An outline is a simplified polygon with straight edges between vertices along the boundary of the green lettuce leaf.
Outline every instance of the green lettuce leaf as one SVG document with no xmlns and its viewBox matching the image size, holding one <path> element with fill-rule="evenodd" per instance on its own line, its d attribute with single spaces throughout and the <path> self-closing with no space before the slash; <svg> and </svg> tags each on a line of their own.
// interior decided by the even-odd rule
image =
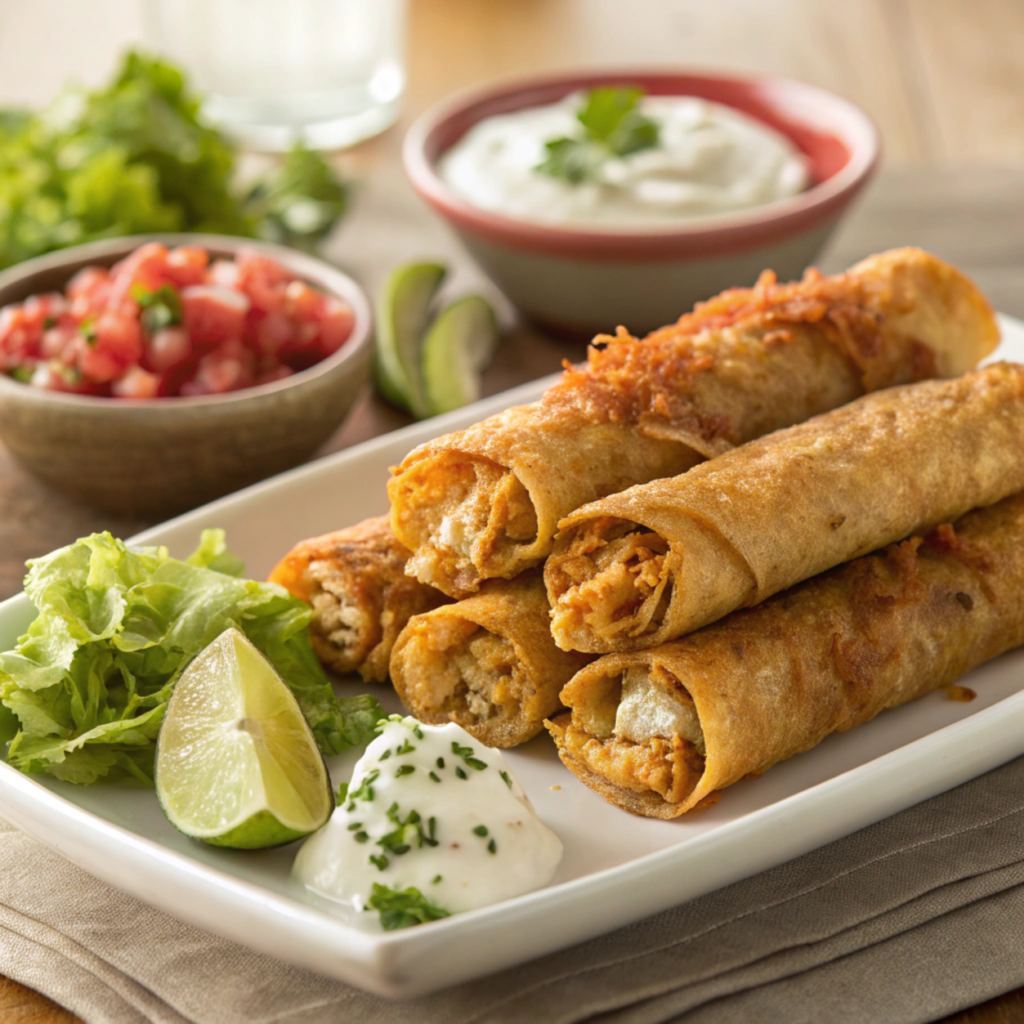
<svg viewBox="0 0 1024 1024">
<path fill-rule="evenodd" d="M 30 563 L 24 589 L 39 613 L 14 650 L 0 654 L 0 741 L 9 742 L 8 761 L 25 772 L 45 772 L 70 782 L 89 783 L 113 774 L 151 780 L 155 740 L 176 679 L 192 659 L 227 628 L 237 627 L 266 655 L 292 690 L 325 756 L 368 743 L 383 713 L 373 696 L 338 699 L 313 652 L 308 633 L 311 609 L 277 585 L 241 579 L 242 563 L 227 551 L 223 530 L 204 530 L 198 549 L 185 562 L 170 557 L 165 548 L 131 549 L 108 533 L 94 534 Z"/>
</svg>

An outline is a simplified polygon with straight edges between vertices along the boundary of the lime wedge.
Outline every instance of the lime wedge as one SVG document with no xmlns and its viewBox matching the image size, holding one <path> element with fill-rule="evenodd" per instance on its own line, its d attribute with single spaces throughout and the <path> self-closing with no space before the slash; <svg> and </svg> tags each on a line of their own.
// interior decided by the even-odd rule
<svg viewBox="0 0 1024 1024">
<path fill-rule="evenodd" d="M 241 632 L 230 628 L 196 657 L 177 682 L 166 709 L 157 744 L 155 778 L 158 799 L 171 824 L 190 837 L 210 844 L 243 849 L 262 848 L 282 844 L 312 833 L 327 821 L 334 804 L 328 773 L 313 736 L 291 692 L 268 661 Z"/>
<path fill-rule="evenodd" d="M 377 321 L 376 364 L 376 380 L 378 389 L 386 400 L 420 417 L 426 413 L 419 368 L 420 343 L 429 320 L 430 305 L 446 274 L 446 268 L 437 263 L 414 263 L 397 268 L 388 278 L 379 297 Z"/>
<path fill-rule="evenodd" d="M 423 342 L 422 369 L 428 414 L 434 415 L 460 408 L 478 399 L 480 394 L 480 375 L 494 354 L 498 337 L 495 315 L 489 303 L 479 296 L 471 296 L 452 303 L 441 312 L 430 327 Z"/>
</svg>

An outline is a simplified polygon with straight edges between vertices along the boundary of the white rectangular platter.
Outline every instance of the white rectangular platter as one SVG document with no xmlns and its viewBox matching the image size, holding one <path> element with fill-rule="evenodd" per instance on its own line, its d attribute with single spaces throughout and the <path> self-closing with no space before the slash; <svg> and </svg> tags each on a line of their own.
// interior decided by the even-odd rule
<svg viewBox="0 0 1024 1024">
<path fill-rule="evenodd" d="M 377 993 L 408 998 L 518 964 L 662 910 L 800 855 L 1024 754 L 1024 649 L 973 671 L 964 681 L 979 694 L 973 703 L 954 703 L 938 692 L 893 711 L 774 768 L 761 779 L 734 785 L 712 809 L 669 822 L 630 817 L 588 790 L 561 766 L 546 735 L 507 755 L 539 814 L 563 839 L 566 857 L 552 886 L 539 892 L 428 925 L 390 933 L 355 926 L 310 901 L 289 874 L 296 847 L 246 854 L 206 847 L 179 835 L 164 819 L 152 792 L 127 783 L 77 787 L 23 774 L 0 763 L 0 814 L 94 875 L 172 915 L 251 947 Z M 262 578 L 295 542 L 385 511 L 387 470 L 420 442 L 536 397 L 550 381 L 538 381 L 453 413 L 382 437 L 261 484 L 148 531 L 135 540 L 168 545 L 177 556 L 189 553 L 203 527 L 222 526 L 253 577 Z M 20 596 L 0 604 L 0 649 L 11 648 L 34 614 L 26 597 Z M 1004 340 L 996 357 L 1024 361 L 1024 323 L 1003 319 Z M 331 763 L 335 783 L 348 778 L 354 755 Z M 392 693 L 381 698 L 388 710 L 400 710 Z"/>
</svg>

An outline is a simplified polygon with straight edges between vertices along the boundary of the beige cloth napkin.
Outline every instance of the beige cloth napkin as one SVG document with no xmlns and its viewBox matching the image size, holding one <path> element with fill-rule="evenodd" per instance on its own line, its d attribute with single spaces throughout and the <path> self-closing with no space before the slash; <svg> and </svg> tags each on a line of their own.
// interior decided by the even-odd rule
<svg viewBox="0 0 1024 1024">
<path fill-rule="evenodd" d="M 354 1021 L 360 1024 L 535 1024 L 593 1020 L 639 1024 L 676 1020 L 705 1024 L 930 1021 L 1024 984 L 1024 757 L 994 772 L 806 856 L 650 919 L 527 965 L 421 999 L 388 1002 L 192 928 L 108 887 L 10 826 L 0 826 L 0 971 L 44 993 L 94 1024 L 320 1022 Z"/>
</svg>

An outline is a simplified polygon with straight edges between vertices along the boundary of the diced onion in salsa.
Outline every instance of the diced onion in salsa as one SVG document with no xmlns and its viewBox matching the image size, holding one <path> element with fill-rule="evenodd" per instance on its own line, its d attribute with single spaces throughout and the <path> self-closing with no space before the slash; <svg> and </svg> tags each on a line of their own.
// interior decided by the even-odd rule
<svg viewBox="0 0 1024 1024">
<path fill-rule="evenodd" d="M 201 246 L 185 245 L 170 249 L 159 243 L 146 243 L 111 268 L 87 266 L 69 281 L 63 293 L 40 294 L 0 309 L 0 371 L 34 387 L 86 395 L 133 399 L 218 394 L 278 380 L 314 365 L 339 349 L 351 335 L 354 317 L 349 305 L 307 284 L 274 261 L 252 249 L 240 249 L 235 260 L 215 259 Z"/>
</svg>

